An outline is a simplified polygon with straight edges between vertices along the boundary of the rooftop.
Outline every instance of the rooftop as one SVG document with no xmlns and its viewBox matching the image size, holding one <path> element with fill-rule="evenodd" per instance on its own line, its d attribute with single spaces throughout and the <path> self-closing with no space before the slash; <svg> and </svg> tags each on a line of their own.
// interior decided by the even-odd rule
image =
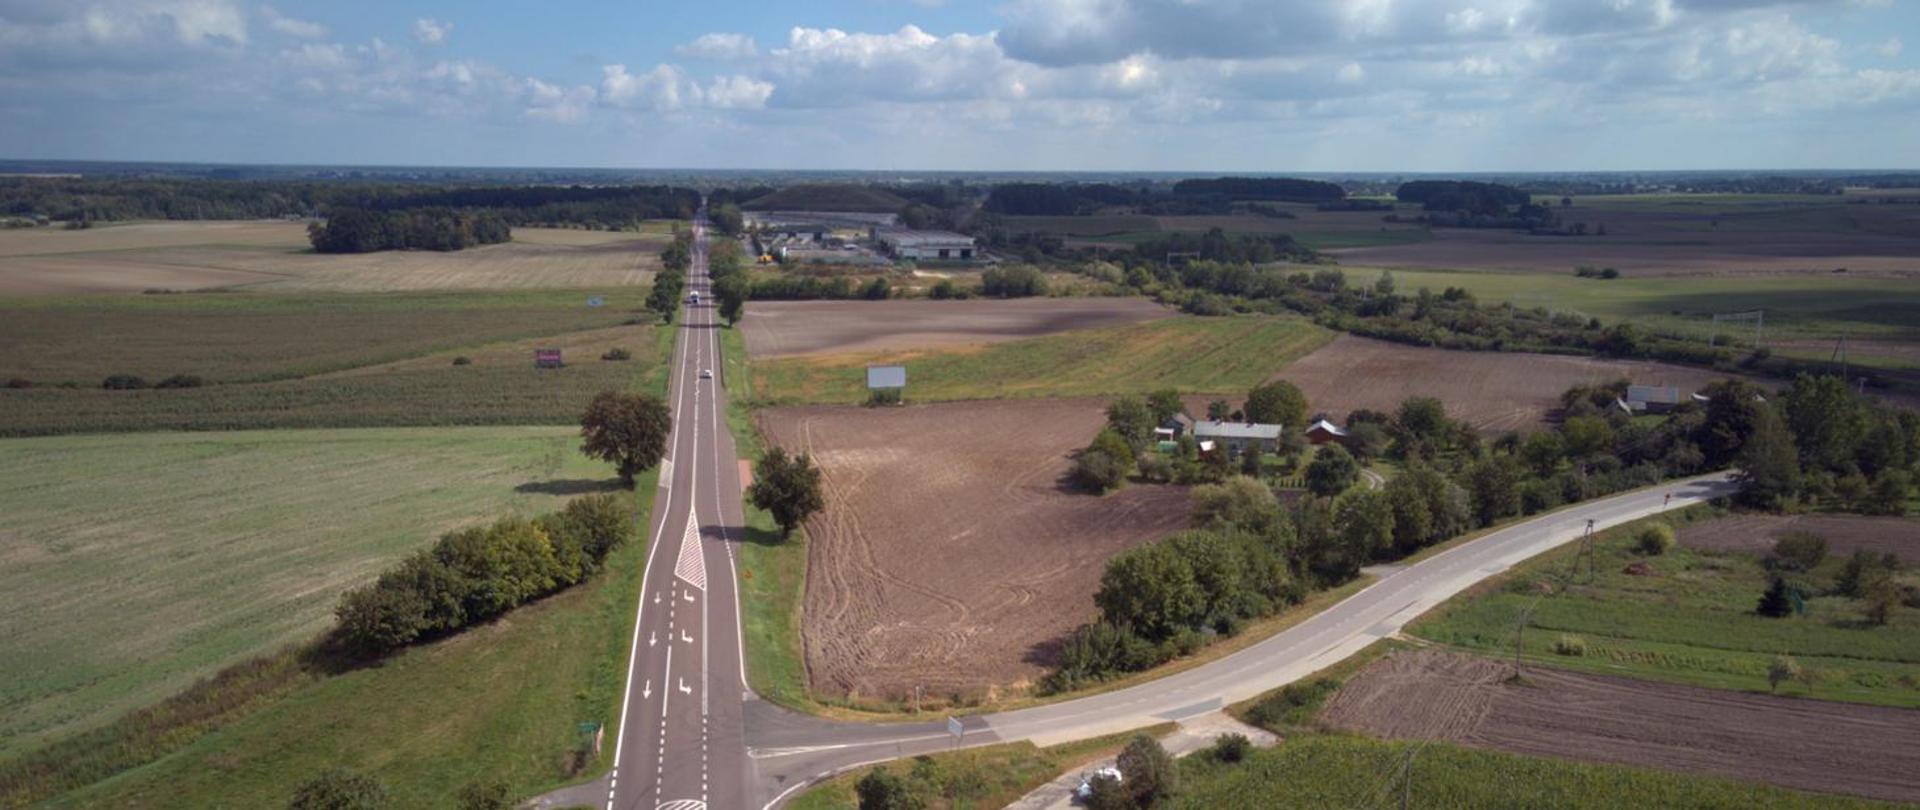
<svg viewBox="0 0 1920 810">
<path fill-rule="evenodd" d="M 1196 424 L 1194 430 L 1197 437 L 1264 439 L 1277 440 L 1282 432 L 1282 425 L 1241 422 L 1202 421 Z"/>
<path fill-rule="evenodd" d="M 887 229 L 878 231 L 876 239 L 905 247 L 911 247 L 945 245 L 960 245 L 971 247 L 976 242 L 972 236 L 948 231 Z"/>
</svg>

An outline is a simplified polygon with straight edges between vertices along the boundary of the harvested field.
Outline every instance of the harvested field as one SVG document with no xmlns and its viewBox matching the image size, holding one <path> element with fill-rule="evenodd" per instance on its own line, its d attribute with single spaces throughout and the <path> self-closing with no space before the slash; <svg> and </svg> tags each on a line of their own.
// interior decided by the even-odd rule
<svg viewBox="0 0 1920 810">
<path fill-rule="evenodd" d="M 885 352 L 998 342 L 1075 330 L 1136 323 L 1175 315 L 1174 311 L 1142 298 L 1045 298 L 1039 299 L 944 301 L 923 300 L 758 302 L 749 304 L 741 325 L 750 355 L 757 358 L 847 352 Z"/>
<path fill-rule="evenodd" d="M 608 287 L 645 284 L 658 267 L 658 254 L 668 242 L 664 235 L 547 229 L 514 229 L 514 242 L 453 252 L 395 251 L 348 255 L 321 255 L 309 250 L 304 222 L 264 222 L 141 223 L 83 231 L 0 232 L 0 293 L 32 295 L 242 287 L 275 291 L 330 291 L 363 292 L 451 289 L 496 289 L 542 287 Z"/>
<path fill-rule="evenodd" d="M 1522 686 L 1505 683 L 1511 667 L 1504 662 L 1424 649 L 1398 653 L 1376 662 L 1346 684 L 1320 715 L 1321 721 L 1337 728 L 1397 739 L 1433 739 L 1522 754 L 1651 767 L 1759 781 L 1794 788 L 1903 801 L 1920 800 L 1920 714 L 1910 710 L 1832 703 L 1705 689 L 1531 667 Z"/>
<path fill-rule="evenodd" d="M 1637 383 L 1673 385 L 1692 390 L 1729 375 L 1708 370 L 1653 362 L 1524 353 L 1481 353 L 1412 346 L 1343 334 L 1330 343 L 1290 365 L 1278 376 L 1300 386 L 1312 411 L 1324 411 L 1337 421 L 1356 408 L 1390 411 L 1410 396 L 1439 397 L 1453 417 L 1467 421 L 1486 434 L 1536 427 L 1558 404 L 1558 397 L 1573 385 L 1611 382 L 1625 377 Z"/>
<path fill-rule="evenodd" d="M 846 407 L 775 408 L 760 411 L 760 424 L 774 445 L 811 452 L 823 470 L 827 509 L 808 524 L 809 554 L 802 642 L 811 688 L 822 695 L 898 699 L 923 686 L 929 696 L 976 694 L 991 687 L 1023 687 L 1045 672 L 1052 643 L 1089 618 L 1103 562 L 1117 552 L 1187 527 L 1187 495 L 1182 487 L 1132 486 L 1104 498 L 1071 492 L 1061 486 L 1071 451 L 1084 444 L 1103 423 L 1102 403 L 1094 400 L 1025 400 L 930 405 L 878 410 Z"/>
<path fill-rule="evenodd" d="M 1920 562 L 1920 520 L 1892 517 L 1875 517 L 1852 515 L 1813 514 L 1809 515 L 1734 515 L 1688 526 L 1678 533 L 1678 540 L 1687 547 L 1711 551 L 1767 554 L 1781 536 L 1794 531 L 1812 532 L 1828 539 L 1829 557 L 1846 557 L 1861 549 L 1877 554 L 1892 553 L 1908 563 Z"/>
<path fill-rule="evenodd" d="M 1611 205 L 1603 198 L 1558 212 L 1568 222 L 1586 222 L 1590 229 L 1605 224 L 1608 236 L 1561 237 L 1535 236 L 1516 231 L 1435 228 L 1431 240 L 1415 244 L 1367 246 L 1335 251 L 1344 263 L 1393 267 L 1508 269 L 1566 273 L 1581 265 L 1610 266 L 1637 276 L 1771 274 L 1789 272 L 1830 272 L 1844 267 L 1849 271 L 1920 274 L 1920 222 L 1910 207 L 1825 204 L 1783 206 L 1766 204 L 1706 206 L 1679 202 L 1669 205 Z"/>
</svg>

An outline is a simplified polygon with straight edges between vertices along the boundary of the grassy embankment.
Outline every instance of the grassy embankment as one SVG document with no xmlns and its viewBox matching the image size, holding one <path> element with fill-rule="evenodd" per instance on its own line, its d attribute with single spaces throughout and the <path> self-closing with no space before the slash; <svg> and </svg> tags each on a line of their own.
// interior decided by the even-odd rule
<svg viewBox="0 0 1920 810">
<path fill-rule="evenodd" d="M 0 377 L 29 379 L 31 390 L 0 389 L 0 436 L 146 430 L 569 423 L 592 392 L 618 386 L 634 374 L 633 364 L 653 361 L 671 334 L 643 326 L 628 326 L 641 295 L 630 289 L 606 295 L 609 306 L 589 309 L 575 292 L 280 295 L 220 294 L 10 300 L 0 306 L 0 339 L 16 349 Z M 155 384 L 175 374 L 200 376 L 204 387 L 161 390 L 101 390 L 107 374 L 136 374 Z M 562 370 L 535 370 L 530 357 L 535 346 L 560 346 L 570 365 Z M 617 346 L 635 355 L 631 363 L 601 361 L 600 354 Z"/>
<path fill-rule="evenodd" d="M 523 796 L 569 779 L 569 754 L 582 740 L 577 723 L 616 722 L 635 601 L 646 551 L 644 538 L 613 553 L 596 579 L 446 640 L 404 651 L 375 666 L 338 672 L 292 649 L 253 661 L 142 711 L 53 744 L 54 773 L 30 778 L 19 769 L 25 758 L 0 763 L 0 805 L 11 805 L 36 784 L 89 785 L 48 802 L 48 806 L 277 806 L 297 783 L 328 767 L 346 766 L 379 776 L 401 806 L 435 805 L 467 782 L 500 778 Z M 427 488 L 420 498 L 395 497 L 393 481 L 338 483 L 356 477 L 246 471 L 249 460 L 223 461 L 217 451 L 203 462 L 231 472 L 229 486 L 247 486 L 249 476 L 263 477 L 294 505 L 332 498 L 329 509 L 302 510 L 275 503 L 229 513 L 229 526 L 251 538 L 285 531 L 295 551 L 306 552 L 317 534 L 369 542 L 342 529 L 341 519 L 373 526 L 404 513 L 413 543 L 395 542 L 389 550 L 323 548 L 312 553 L 334 555 L 366 574 L 441 530 L 513 511 L 549 507 L 610 477 L 605 468 L 578 457 L 565 430 L 336 432 L 376 443 L 382 458 L 398 446 L 426 453 L 436 469 L 452 465 L 457 472 L 450 488 Z M 138 442 L 220 449 L 222 441 L 298 442 L 301 434 L 253 434 L 221 437 L 98 437 L 1 442 L 6 451 L 39 443 Z M 521 449 L 523 460 L 450 450 L 451 437 L 517 433 L 539 437 Z M 628 367 L 630 387 L 664 392 L 666 363 Z M 260 556 L 257 549 L 241 546 L 240 562 L 263 572 L 301 562 L 298 553 Z M 643 476 L 632 499 L 638 522 L 648 513 L 654 491 L 654 473 Z M 317 600 L 322 612 L 350 581 L 292 595 Z M 336 515 L 323 530 L 307 530 L 291 519 L 321 512 Z M 230 649 L 237 650 L 256 628 L 225 628 Z M 204 542 L 204 531 L 181 538 L 183 553 Z M 221 647 L 193 659 L 213 667 Z M 286 586 L 285 576 L 260 585 L 271 589 Z M 213 572 L 211 585 L 220 590 L 225 572 Z M 421 508 L 444 517 L 421 519 Z M 124 475 L 138 473 L 135 456 Z M 349 453 L 308 447 L 305 452 Z"/>
<path fill-rule="evenodd" d="M 928 810 L 984 810 L 1003 807 L 1068 770 L 1115 755 L 1136 732 L 1159 736 L 1173 731 L 1175 725 L 1168 723 L 1136 731 L 1041 748 L 1027 742 L 996 745 L 916 757 L 907 761 L 859 768 L 824 781 L 796 795 L 787 806 L 795 810 L 851 810 L 859 805 L 854 785 L 870 771 L 881 767 L 908 779 L 918 792 L 935 794 L 936 798 L 927 805 Z"/>
<path fill-rule="evenodd" d="M 864 366 L 877 363 L 901 363 L 907 366 L 909 402 L 1001 398 L 1097 396 L 1146 392 L 1171 386 L 1185 393 L 1241 395 L 1285 365 L 1327 343 L 1335 334 L 1298 317 L 1249 316 L 1224 318 L 1176 317 L 1130 326 L 1084 330 L 960 350 L 806 357 L 753 362 L 749 370 L 755 404 L 853 404 L 865 401 Z"/>
<path fill-rule="evenodd" d="M 1632 536 L 1648 519 L 1598 534 L 1592 580 L 1582 566 L 1573 585 L 1554 584 L 1555 594 L 1541 598 L 1535 584 L 1575 569 L 1579 547 L 1572 544 L 1524 563 L 1437 609 L 1409 628 L 1418 637 L 1497 655 L 1511 655 L 1517 622 L 1531 604 L 1522 654 L 1542 663 L 1575 670 L 1646 678 L 1695 686 L 1760 692 L 1769 691 L 1765 673 L 1776 655 L 1789 654 L 1817 676 L 1811 687 L 1799 682 L 1781 687 L 1783 692 L 1822 699 L 1920 708 L 1920 613 L 1900 610 L 1884 628 L 1865 625 L 1859 601 L 1841 596 L 1809 595 L 1806 615 L 1777 619 L 1758 617 L 1753 611 L 1770 578 L 1761 561 L 1752 555 L 1707 553 L 1680 547 L 1658 557 L 1642 557 L 1632 550 Z M 1577 635 L 1586 642 L 1585 655 L 1558 655 L 1552 648 L 1562 635 Z M 1830 584 L 1845 560 L 1829 558 L 1810 574 L 1820 588 Z M 1671 523 L 1711 519 L 1712 511 L 1700 506 L 1663 519 Z M 1656 574 L 1632 576 L 1622 570 L 1635 560 L 1649 562 Z"/>
</svg>

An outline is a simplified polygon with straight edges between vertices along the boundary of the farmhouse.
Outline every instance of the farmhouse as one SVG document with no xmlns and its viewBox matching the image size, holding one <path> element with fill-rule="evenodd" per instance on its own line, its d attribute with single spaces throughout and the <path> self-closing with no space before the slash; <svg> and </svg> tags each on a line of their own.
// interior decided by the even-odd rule
<svg viewBox="0 0 1920 810">
<path fill-rule="evenodd" d="M 886 252 L 898 259 L 919 260 L 948 260 L 971 261 L 976 258 L 975 240 L 967 235 L 946 231 L 933 231 L 874 228 L 871 237 L 881 245 Z"/>
<path fill-rule="evenodd" d="M 1189 415 L 1184 412 L 1176 412 L 1155 429 L 1156 438 L 1163 441 L 1176 441 L 1192 432 L 1196 421 Z"/>
<path fill-rule="evenodd" d="M 1630 413 L 1662 414 L 1670 412 L 1682 400 L 1678 387 L 1666 386 L 1630 385 L 1621 403 Z"/>
<path fill-rule="evenodd" d="M 1304 431 L 1304 436 L 1311 444 L 1320 445 L 1336 442 L 1344 442 L 1348 435 L 1346 430 L 1335 425 L 1323 417 Z"/>
<path fill-rule="evenodd" d="M 1263 453 L 1276 451 L 1282 429 L 1281 425 L 1269 424 L 1207 420 L 1194 424 L 1193 433 L 1204 450 L 1210 443 L 1217 447 L 1224 447 L 1229 455 L 1238 455 L 1250 446 L 1257 446 Z"/>
</svg>

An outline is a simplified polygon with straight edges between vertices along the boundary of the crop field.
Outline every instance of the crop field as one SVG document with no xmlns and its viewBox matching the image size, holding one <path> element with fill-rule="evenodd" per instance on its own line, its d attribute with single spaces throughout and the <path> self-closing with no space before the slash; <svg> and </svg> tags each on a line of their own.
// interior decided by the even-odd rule
<svg viewBox="0 0 1920 810">
<path fill-rule="evenodd" d="M 1882 627 L 1865 622 L 1862 602 L 1831 591 L 1845 559 L 1835 553 L 1803 577 L 1805 613 L 1775 619 L 1756 615 L 1755 607 L 1772 576 L 1755 554 L 1695 550 L 1683 544 L 1658 557 L 1644 557 L 1629 549 L 1632 531 L 1644 521 L 1602 533 L 1596 543 L 1591 578 L 1581 565 L 1571 585 L 1562 578 L 1577 563 L 1574 545 L 1543 555 L 1475 588 L 1413 624 L 1412 634 L 1448 645 L 1510 657 L 1521 617 L 1527 615 L 1523 654 L 1560 668 L 1730 690 L 1770 692 L 1766 671 L 1777 655 L 1791 655 L 1809 675 L 1804 681 L 1779 686 L 1781 693 L 1826 700 L 1920 709 L 1920 611 L 1900 610 Z M 1695 510 L 1667 518 L 1683 532 L 1721 533 L 1709 511 Z M 1579 641 L 1572 651 L 1555 647 L 1569 636 Z"/>
<path fill-rule="evenodd" d="M 865 401 L 864 369 L 867 364 L 904 363 L 908 374 L 907 400 L 928 401 L 1022 397 L 1096 396 L 1144 392 L 1171 387 L 1190 393 L 1240 394 L 1333 339 L 1334 333 L 1297 317 L 1248 317 L 1218 318 L 1170 317 L 1127 326 L 1076 331 L 985 346 L 922 352 L 893 352 L 768 359 L 750 365 L 756 400 L 770 404 L 851 404 Z"/>
<path fill-rule="evenodd" d="M 1828 539 L 1830 556 L 1846 557 L 1861 549 L 1877 554 L 1891 553 L 1908 563 L 1920 563 L 1920 519 L 1834 514 L 1774 515 L 1753 514 L 1728 516 L 1717 520 L 1689 525 L 1678 533 L 1678 541 L 1687 547 L 1704 551 L 1767 555 L 1781 536 L 1793 532 L 1810 532 Z"/>
<path fill-rule="evenodd" d="M 856 408 L 777 408 L 760 411 L 761 427 L 775 445 L 812 453 L 822 470 L 827 508 L 807 524 L 809 557 L 802 635 L 811 688 L 822 695 L 900 700 L 917 686 L 934 696 L 977 696 L 993 688 L 1023 688 L 1044 673 L 1053 643 L 1093 614 L 1092 599 L 1104 561 L 1119 551 L 1186 527 L 1188 498 L 1183 488 L 1139 485 L 1102 498 L 1073 492 L 1063 485 L 1071 451 L 1086 443 L 1103 422 L 1102 402 L 1084 400 L 1028 400 L 930 405 L 875 410 Z"/>
<path fill-rule="evenodd" d="M 0 440 L 0 592 L 8 593 L 9 609 L 0 615 L 0 706 L 0 754 L 97 725 L 124 711 L 154 702 L 228 663 L 303 639 L 324 626 L 340 593 L 445 531 L 506 513 L 551 510 L 567 497 L 604 487 L 608 470 L 578 455 L 575 429 L 513 428 L 247 432 L 37 438 Z"/>
<path fill-rule="evenodd" d="M 1040 298 L 997 300 L 938 301 L 928 300 L 751 302 L 739 326 L 752 358 L 858 352 L 894 352 L 952 346 L 986 344 L 1069 331 L 1142 322 L 1172 316 L 1177 312 L 1143 298 Z"/>
<path fill-rule="evenodd" d="M 514 230 L 514 242 L 453 252 L 395 251 L 348 255 L 316 254 L 308 247 L 304 222 L 177 222 L 132 224 L 77 231 L 39 229 L 0 232 L 0 294 L 54 294 L 238 288 L 296 292 L 383 292 L 413 290 L 620 287 L 647 283 L 658 268 L 658 255 L 669 239 L 663 234 L 524 228 Z"/>
<path fill-rule="evenodd" d="M 1309 735 L 1289 739 L 1275 748 L 1254 751 L 1242 763 L 1224 763 L 1200 754 L 1181 760 L 1182 792 L 1165 806 L 1179 810 L 1207 810 L 1225 807 L 1302 808 L 1398 806 L 1403 797 L 1414 807 L 1564 808 L 1568 810 L 1609 810 L 1623 805 L 1738 810 L 1893 808 L 1899 805 L 1843 796 L 1810 794 L 1751 782 L 1647 768 L 1568 761 L 1564 758 L 1523 756 L 1444 743 L 1385 742 L 1353 735 Z"/>
<path fill-rule="evenodd" d="M 1288 365 L 1277 376 L 1300 387 L 1312 412 L 1325 412 L 1338 422 L 1354 409 L 1391 411 L 1410 396 L 1430 396 L 1440 398 L 1453 418 L 1465 420 L 1486 434 L 1537 428 L 1559 404 L 1559 396 L 1571 386 L 1627 379 L 1637 383 L 1673 385 L 1691 391 L 1728 376 L 1705 369 L 1652 362 L 1548 354 L 1468 352 L 1406 345 L 1343 334 L 1325 346 Z"/>
<path fill-rule="evenodd" d="M 1347 681 L 1319 715 L 1320 722 L 1339 729 L 1399 740 L 1435 740 L 1525 755 L 1658 768 L 1764 782 L 1785 787 L 1897 801 L 1920 800 L 1920 713 L 1903 709 L 1842 704 L 1660 684 L 1539 667 L 1528 668 L 1523 683 L 1510 683 L 1511 662 L 1430 650 L 1401 651 L 1377 661 Z"/>
<path fill-rule="evenodd" d="M 1027 216 L 1003 217 L 1003 222 L 1009 230 L 1051 234 L 1066 237 L 1073 245 L 1124 248 L 1174 232 L 1203 233 L 1216 227 L 1229 234 L 1246 235 L 1288 234 L 1312 249 L 1328 249 L 1412 244 L 1432 238 L 1428 228 L 1422 225 L 1382 222 L 1383 212 L 1322 212 L 1309 205 L 1274 203 L 1275 207 L 1293 213 L 1291 218 L 1244 214 L 1201 216 L 1102 215 L 1083 216 Z"/>
</svg>

